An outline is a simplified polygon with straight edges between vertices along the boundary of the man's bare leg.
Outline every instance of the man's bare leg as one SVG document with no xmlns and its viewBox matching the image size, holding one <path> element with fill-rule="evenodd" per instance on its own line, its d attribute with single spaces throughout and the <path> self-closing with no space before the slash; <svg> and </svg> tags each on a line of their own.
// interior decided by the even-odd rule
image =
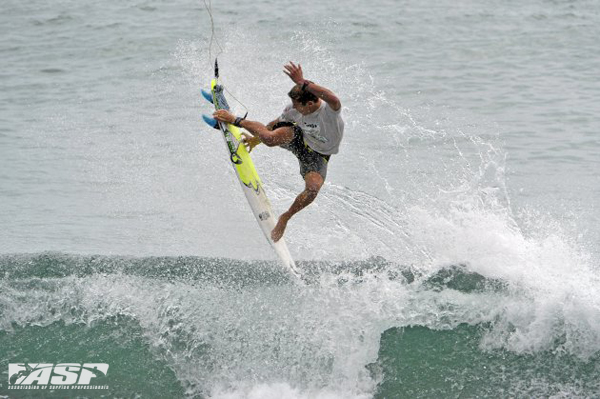
<svg viewBox="0 0 600 399">
<path fill-rule="evenodd" d="M 313 202 L 324 182 L 323 176 L 316 172 L 310 172 L 305 175 L 305 190 L 297 196 L 290 208 L 280 216 L 275 228 L 272 230 L 271 237 L 274 242 L 277 242 L 283 235 L 288 222 L 292 216 Z"/>
</svg>

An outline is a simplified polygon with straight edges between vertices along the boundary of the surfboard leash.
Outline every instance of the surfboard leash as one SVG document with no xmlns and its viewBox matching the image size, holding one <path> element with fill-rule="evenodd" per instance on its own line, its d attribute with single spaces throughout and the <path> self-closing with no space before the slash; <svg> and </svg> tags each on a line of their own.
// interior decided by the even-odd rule
<svg viewBox="0 0 600 399">
<path fill-rule="evenodd" d="M 215 31 L 215 23 L 212 11 L 212 0 L 203 0 L 207 12 L 208 12 L 211 24 L 211 34 L 208 51 L 209 55 L 208 61 L 210 65 L 212 59 L 212 55 L 213 41 L 218 46 L 219 50 L 215 57 L 215 62 L 214 66 L 215 78 L 218 79 L 219 75 L 218 62 L 217 60 L 220 54 L 225 53 L 217 38 Z M 225 92 L 229 95 L 239 104 L 243 107 L 247 115 L 249 111 L 245 104 L 239 100 L 225 87 L 224 88 Z"/>
</svg>

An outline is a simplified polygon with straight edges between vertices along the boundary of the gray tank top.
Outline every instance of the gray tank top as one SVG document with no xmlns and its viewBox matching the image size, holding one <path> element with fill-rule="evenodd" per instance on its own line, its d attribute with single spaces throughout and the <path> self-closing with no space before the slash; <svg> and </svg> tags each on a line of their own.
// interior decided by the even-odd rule
<svg viewBox="0 0 600 399">
<path fill-rule="evenodd" d="M 325 155 L 329 155 L 338 153 L 344 130 L 344 122 L 341 116 L 341 109 L 335 112 L 325 101 L 321 100 L 321 105 L 316 111 L 308 115 L 303 115 L 296 111 L 291 104 L 287 105 L 279 119 L 283 121 L 295 122 L 302 130 L 305 142 L 309 147 L 315 151 Z"/>
</svg>

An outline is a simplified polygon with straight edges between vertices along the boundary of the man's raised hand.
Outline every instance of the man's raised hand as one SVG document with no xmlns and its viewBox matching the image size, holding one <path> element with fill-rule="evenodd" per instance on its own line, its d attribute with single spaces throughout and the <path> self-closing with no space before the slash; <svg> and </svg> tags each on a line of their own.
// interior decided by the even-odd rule
<svg viewBox="0 0 600 399">
<path fill-rule="evenodd" d="M 288 76 L 289 76 L 292 81 L 297 84 L 302 84 L 304 83 L 303 72 L 300 64 L 296 65 L 292 62 L 290 60 L 289 64 L 285 65 L 284 66 L 284 73 Z"/>
</svg>

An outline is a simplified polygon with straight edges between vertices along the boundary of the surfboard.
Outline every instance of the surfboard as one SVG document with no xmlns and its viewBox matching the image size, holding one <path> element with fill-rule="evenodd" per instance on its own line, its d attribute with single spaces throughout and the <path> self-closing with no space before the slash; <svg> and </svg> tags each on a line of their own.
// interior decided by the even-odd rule
<svg viewBox="0 0 600 399">
<path fill-rule="evenodd" d="M 241 132 L 239 128 L 231 124 L 219 122 L 203 114 L 204 121 L 213 128 L 221 130 L 229 156 L 229 159 L 252 211 L 262 231 L 283 265 L 294 275 L 300 279 L 301 275 L 291 255 L 283 237 L 275 243 L 271 238 L 271 232 L 276 224 L 276 217 L 272 210 L 271 205 L 250 155 L 242 142 Z M 211 81 L 211 92 L 201 91 L 204 98 L 215 106 L 215 110 L 231 110 L 225 97 L 223 85 L 219 83 L 219 73 L 217 60 L 215 60 L 215 76 Z"/>
</svg>

